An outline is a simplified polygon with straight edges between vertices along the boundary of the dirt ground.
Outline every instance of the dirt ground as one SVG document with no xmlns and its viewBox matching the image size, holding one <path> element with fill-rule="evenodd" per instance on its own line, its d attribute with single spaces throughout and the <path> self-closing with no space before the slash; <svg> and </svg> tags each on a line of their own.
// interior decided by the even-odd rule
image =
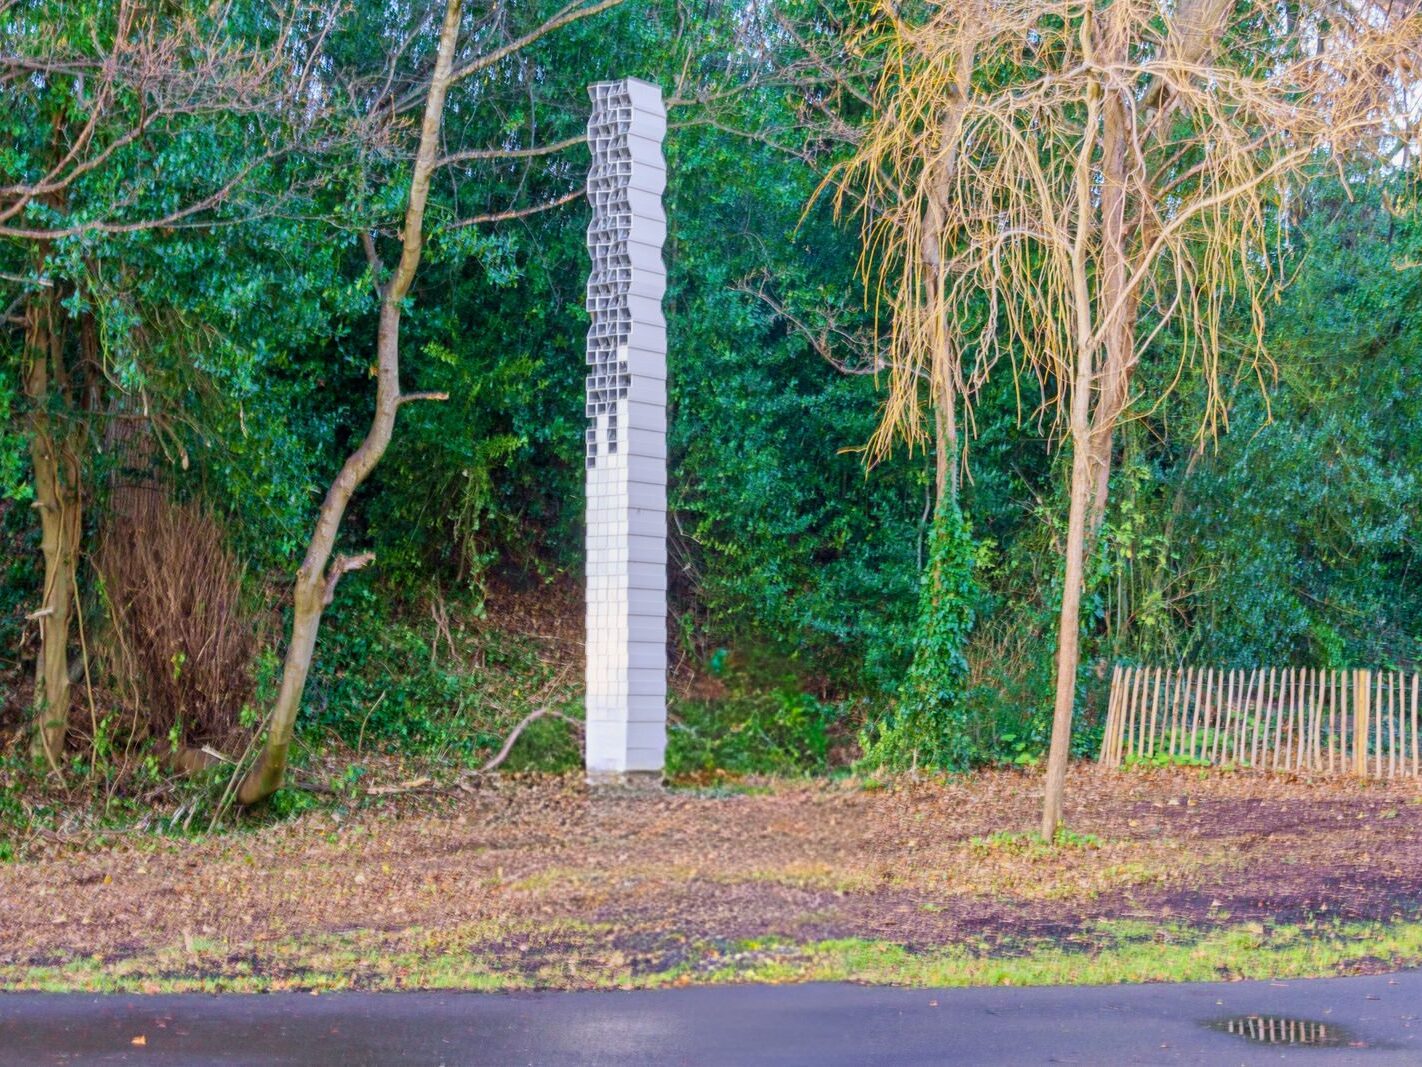
<svg viewBox="0 0 1422 1067">
<path fill-rule="evenodd" d="M 1115 772 L 1080 764 L 1069 777 L 1068 819 L 1076 844 L 1051 850 L 1009 833 L 1034 827 L 1042 782 L 1037 774 L 992 770 L 953 782 L 788 781 L 640 796 L 590 796 L 576 779 L 501 779 L 437 802 L 397 797 L 350 815 L 326 809 L 257 830 L 183 840 L 134 833 L 113 844 L 54 837 L 19 861 L 0 865 L 0 988 L 45 967 L 121 968 L 125 961 L 162 958 L 144 972 L 159 975 L 184 968 L 233 975 L 298 969 L 301 944 L 346 943 L 352 985 L 381 956 L 475 951 L 492 967 L 545 975 L 594 944 L 638 975 L 677 967 L 694 951 L 726 951 L 758 941 L 803 943 L 849 938 L 893 943 L 915 952 L 953 944 L 1008 955 L 1033 942 L 1081 942 L 1102 919 L 1189 925 L 1415 919 L 1422 910 L 1422 786 L 1415 782 L 1365 783 L 1175 770 Z"/>
</svg>

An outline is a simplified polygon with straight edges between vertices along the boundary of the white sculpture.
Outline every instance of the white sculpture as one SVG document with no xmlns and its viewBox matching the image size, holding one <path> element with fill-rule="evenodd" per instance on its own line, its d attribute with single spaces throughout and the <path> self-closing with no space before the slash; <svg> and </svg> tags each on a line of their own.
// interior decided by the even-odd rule
<svg viewBox="0 0 1422 1067">
<path fill-rule="evenodd" d="M 593 158 L 586 186 L 593 213 L 587 236 L 592 265 L 586 293 L 591 322 L 587 344 L 586 517 L 587 600 L 585 768 L 590 782 L 660 781 L 666 748 L 666 330 L 661 303 L 666 284 L 662 250 L 666 228 L 661 196 L 665 186 L 665 165 L 661 146 L 667 122 L 658 86 L 632 78 L 590 85 L 593 108 L 587 132 Z"/>
</svg>

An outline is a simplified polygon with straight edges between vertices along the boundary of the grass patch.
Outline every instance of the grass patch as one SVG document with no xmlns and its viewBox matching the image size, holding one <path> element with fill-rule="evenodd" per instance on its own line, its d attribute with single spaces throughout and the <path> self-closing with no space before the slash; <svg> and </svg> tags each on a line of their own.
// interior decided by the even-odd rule
<svg viewBox="0 0 1422 1067">
<path fill-rule="evenodd" d="M 1320 977 L 1416 965 L 1422 961 L 1422 922 L 1371 924 L 1239 925 L 1209 931 L 1131 921 L 1102 921 L 1061 944 L 1046 940 L 985 950 L 959 946 L 916 952 L 894 942 L 850 939 L 801 943 L 772 937 L 730 944 L 666 939 L 676 950 L 635 953 L 619 948 L 614 927 L 574 922 L 468 924 L 441 930 L 361 931 L 236 946 L 201 939 L 121 959 L 84 956 L 41 964 L 0 966 L 0 990 L 107 992 L 261 992 L 278 990 L 413 989 L 516 990 L 543 988 L 649 988 L 700 983 L 838 981 L 931 987 L 1162 982 Z"/>
<path fill-rule="evenodd" d="M 1103 842 L 1095 835 L 1074 832 L 1065 827 L 1059 827 L 1050 847 L 1041 834 L 1034 832 L 1016 832 L 1000 831 L 984 837 L 972 837 L 969 842 L 970 853 L 978 857 L 996 853 L 1012 855 L 1024 855 L 1034 858 L 1050 856 L 1054 849 L 1099 849 Z"/>
<path fill-rule="evenodd" d="M 1084 939 L 1089 943 L 1078 949 L 1038 944 L 1019 956 L 976 955 L 956 948 L 916 954 L 892 943 L 850 940 L 819 943 L 795 967 L 795 979 L 817 981 L 851 980 L 869 983 L 952 987 L 998 985 L 1085 985 L 1320 977 L 1415 965 L 1422 960 L 1422 923 L 1336 925 L 1324 927 L 1242 925 L 1211 931 L 1105 922 Z"/>
</svg>

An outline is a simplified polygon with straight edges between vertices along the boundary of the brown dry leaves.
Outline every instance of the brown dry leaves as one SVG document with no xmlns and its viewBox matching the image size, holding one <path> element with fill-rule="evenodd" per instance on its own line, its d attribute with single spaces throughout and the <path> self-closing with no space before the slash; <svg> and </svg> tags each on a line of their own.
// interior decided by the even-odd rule
<svg viewBox="0 0 1422 1067">
<path fill-rule="evenodd" d="M 904 782 L 876 791 L 848 782 L 780 782 L 769 795 L 668 794 L 649 798 L 590 798 L 575 780 L 495 781 L 436 815 L 398 797 L 344 821 L 318 811 L 293 822 L 204 840 L 172 840 L 136 835 L 109 849 L 56 844 L 38 858 L 0 866 L 0 967 L 97 955 L 111 962 L 158 949 L 225 951 L 232 965 L 307 939 L 360 931 L 423 952 L 467 951 L 468 931 L 485 931 L 507 967 L 557 967 L 562 930 L 594 928 L 612 951 L 636 954 L 652 946 L 775 936 L 800 941 L 833 937 L 885 938 L 917 947 L 959 942 L 996 946 L 1029 937 L 1067 936 L 1100 918 L 1169 916 L 1196 923 L 1323 916 L 1386 918 L 1422 904 L 1422 805 L 1417 784 L 1331 782 L 1171 771 L 1119 774 L 1081 765 L 1070 781 L 1068 817 L 1074 831 L 1095 836 L 1091 846 L 1056 849 L 992 845 L 988 835 L 1031 827 L 1040 795 L 1038 776 L 988 771 L 954 783 Z"/>
</svg>

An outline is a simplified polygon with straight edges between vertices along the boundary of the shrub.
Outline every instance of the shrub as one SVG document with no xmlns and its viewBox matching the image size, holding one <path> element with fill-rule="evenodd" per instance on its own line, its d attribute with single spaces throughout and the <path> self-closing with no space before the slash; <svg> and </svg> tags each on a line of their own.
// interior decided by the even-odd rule
<svg viewBox="0 0 1422 1067">
<path fill-rule="evenodd" d="M 136 732 L 153 736 L 176 734 L 191 744 L 227 745 L 240 730 L 239 715 L 252 690 L 252 665 L 259 644 L 258 623 L 243 601 L 243 567 L 226 546 L 223 530 L 211 512 L 196 502 L 174 503 L 157 489 L 127 490 L 102 534 L 95 559 L 105 596 L 109 629 L 105 648 L 108 671 L 134 713 Z"/>
</svg>

